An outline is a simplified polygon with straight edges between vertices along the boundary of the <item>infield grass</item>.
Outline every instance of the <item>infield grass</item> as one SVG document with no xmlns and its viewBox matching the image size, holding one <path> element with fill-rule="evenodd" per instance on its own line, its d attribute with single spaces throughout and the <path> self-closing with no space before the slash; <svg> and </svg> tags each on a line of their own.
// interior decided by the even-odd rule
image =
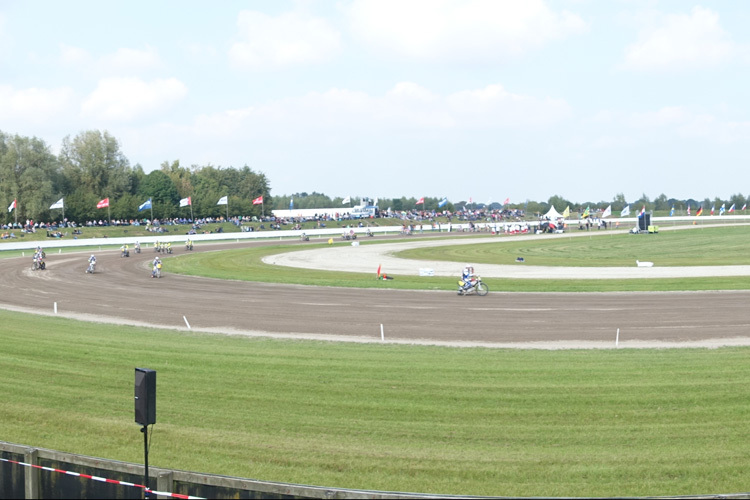
<svg viewBox="0 0 750 500">
<path fill-rule="evenodd" d="M 106 325 L 0 311 L 1 370 L 0 440 L 138 463 L 142 460 L 142 436 L 133 420 L 133 367 L 155 368 L 158 374 L 157 423 L 153 429 L 149 463 L 155 466 L 311 485 L 466 495 L 549 496 L 614 496 L 681 495 L 746 491 L 747 442 L 750 438 L 750 351 L 746 348 L 580 351 L 511 350 L 269 340 Z"/>
<path fill-rule="evenodd" d="M 546 239 L 516 240 L 511 237 L 487 237 L 488 242 L 469 245 L 452 245 L 448 238 L 444 246 L 405 250 L 396 254 L 406 258 L 457 261 L 457 277 L 465 261 L 475 263 L 477 271 L 481 274 L 481 263 L 514 264 L 517 256 L 524 256 L 526 263 L 517 265 L 569 266 L 576 267 L 635 266 L 636 259 L 653 261 L 657 266 L 718 265 L 750 265 L 750 226 L 728 226 L 678 230 L 648 235 L 633 235 L 613 232 L 596 236 Z M 323 249 L 329 245 L 312 243 L 303 247 L 286 244 L 171 257 L 167 265 L 170 272 L 226 279 L 324 286 L 434 290 L 450 290 L 456 287 L 456 277 L 395 276 L 391 281 L 376 280 L 376 268 L 371 274 L 291 268 L 264 264 L 261 258 L 276 253 L 315 248 Z M 716 290 L 750 290 L 750 280 L 746 277 L 729 277 L 593 280 L 554 279 L 553 270 L 549 279 L 514 279 L 488 278 L 484 279 L 492 291 L 537 292 L 675 291 Z M 394 240 L 363 241 L 361 245 L 394 243 Z"/>
</svg>

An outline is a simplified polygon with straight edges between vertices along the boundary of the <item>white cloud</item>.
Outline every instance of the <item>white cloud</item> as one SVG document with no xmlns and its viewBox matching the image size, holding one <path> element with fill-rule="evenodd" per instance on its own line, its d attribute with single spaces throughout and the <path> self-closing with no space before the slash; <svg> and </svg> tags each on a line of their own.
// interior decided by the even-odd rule
<svg viewBox="0 0 750 500">
<path fill-rule="evenodd" d="M 127 48 L 119 48 L 114 53 L 106 55 L 101 59 L 101 63 L 109 73 L 132 73 L 159 67 L 162 63 L 157 52 L 153 47 L 148 46 L 142 50 Z"/>
<path fill-rule="evenodd" d="M 667 70 L 698 69 L 720 65 L 729 61 L 737 54 L 738 47 L 730 40 L 728 35 L 720 25 L 718 14 L 709 9 L 695 6 L 689 14 L 675 14 L 660 16 L 657 26 L 645 27 L 638 35 L 639 40 L 626 48 L 624 62 L 620 67 L 631 70 Z"/>
<path fill-rule="evenodd" d="M 336 30 L 323 18 L 317 18 L 298 12 L 288 12 L 276 17 L 253 11 L 242 11 L 238 18 L 238 40 L 231 47 L 229 53 L 230 62 L 237 67 L 255 70 L 275 69 L 289 66 L 311 64 L 325 62 L 340 52 L 340 33 Z"/>
<path fill-rule="evenodd" d="M 723 144 L 742 143 L 750 141 L 750 122 L 728 119 L 719 114 L 714 114 L 703 112 L 696 112 L 684 106 L 664 107 L 654 112 L 634 113 L 626 121 L 633 129 L 644 130 L 650 135 L 655 134 L 660 134 L 664 137 L 676 137 L 688 140 L 700 140 L 716 144 Z"/>
<path fill-rule="evenodd" d="M 87 64 L 91 60 L 91 56 L 86 50 L 79 47 L 72 46 L 62 43 L 59 44 L 60 52 L 60 62 L 64 65 L 70 65 L 79 66 Z"/>
<path fill-rule="evenodd" d="M 45 124 L 50 121 L 61 117 L 72 110 L 74 94 L 73 90 L 66 87 L 51 89 L 37 88 L 15 89 L 11 86 L 4 85 L 0 87 L 0 114 L 6 122 L 16 122 L 36 124 Z"/>
<path fill-rule="evenodd" d="M 406 2 L 399 0 L 356 0 L 346 9 L 353 34 L 371 46 L 409 58 L 432 60 L 475 61 L 493 61 L 511 56 L 517 56 L 540 47 L 549 42 L 584 32 L 588 29 L 587 23 L 578 15 L 565 11 L 557 13 L 551 10 L 543 0 L 413 0 Z"/>
<path fill-rule="evenodd" d="M 275 101 L 250 107 L 201 116 L 196 119 L 193 130 L 196 135 L 250 137 L 289 137 L 295 134 L 313 141 L 322 133 L 349 134 L 377 131 L 388 135 L 395 130 L 434 133 L 442 131 L 505 128 L 537 128 L 553 125 L 570 117 L 572 111 L 566 101 L 511 93 L 499 85 L 495 85 L 443 95 L 434 92 L 413 82 L 400 82 L 383 95 L 377 96 L 358 91 L 334 88 L 324 92 L 312 92 L 303 96 Z"/>
<path fill-rule="evenodd" d="M 157 113 L 169 108 L 187 95 L 187 87 L 176 78 L 160 79 L 149 82 L 136 78 L 106 78 L 99 81 L 98 86 L 82 104 L 81 111 L 84 116 L 98 119 L 118 121 L 129 121 L 143 116 Z"/>
</svg>

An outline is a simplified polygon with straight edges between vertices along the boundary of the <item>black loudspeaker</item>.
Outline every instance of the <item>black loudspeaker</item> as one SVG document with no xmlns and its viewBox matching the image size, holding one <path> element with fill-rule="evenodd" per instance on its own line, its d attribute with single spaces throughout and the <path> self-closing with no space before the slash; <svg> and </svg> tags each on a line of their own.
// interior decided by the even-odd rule
<svg viewBox="0 0 750 500">
<path fill-rule="evenodd" d="M 156 420 L 156 371 L 148 369 L 139 368 L 135 368 L 135 422 L 144 426 L 155 424 Z"/>
<path fill-rule="evenodd" d="M 651 221 L 651 214 L 647 213 L 644 213 L 644 214 L 638 217 L 638 229 L 642 231 L 647 231 Z"/>
</svg>

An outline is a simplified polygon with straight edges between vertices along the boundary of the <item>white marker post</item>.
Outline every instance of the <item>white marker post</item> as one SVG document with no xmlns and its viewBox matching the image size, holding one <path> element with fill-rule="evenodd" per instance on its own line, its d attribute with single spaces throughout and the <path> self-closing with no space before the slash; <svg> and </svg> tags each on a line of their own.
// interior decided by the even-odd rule
<svg viewBox="0 0 750 500">
<path fill-rule="evenodd" d="M 56 316 L 57 314 L 57 302 L 54 302 L 54 307 L 53 305 L 54 313 Z"/>
<path fill-rule="evenodd" d="M 383 324 L 380 325 L 381 333 L 381 341 L 384 341 L 384 329 Z"/>
<path fill-rule="evenodd" d="M 183 316 L 184 321 L 186 325 L 189 330 L 191 329 L 191 327 L 186 317 L 187 316 Z"/>
<path fill-rule="evenodd" d="M 620 330 L 618 327 L 616 335 L 616 342 L 615 344 L 617 348 L 619 344 L 619 336 Z"/>
</svg>

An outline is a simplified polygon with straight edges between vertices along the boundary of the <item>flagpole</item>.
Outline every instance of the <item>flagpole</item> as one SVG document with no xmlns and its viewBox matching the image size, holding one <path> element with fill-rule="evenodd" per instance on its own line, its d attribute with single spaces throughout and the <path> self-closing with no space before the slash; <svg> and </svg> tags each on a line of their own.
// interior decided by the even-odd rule
<svg viewBox="0 0 750 500">
<path fill-rule="evenodd" d="M 226 208 L 227 218 L 226 220 L 228 223 L 229 219 L 228 202 L 228 194 L 227 197 L 227 201 Z"/>
<path fill-rule="evenodd" d="M 18 205 L 17 198 L 14 198 L 15 205 L 14 210 L 14 224 L 18 224 L 17 223 Z"/>
</svg>

